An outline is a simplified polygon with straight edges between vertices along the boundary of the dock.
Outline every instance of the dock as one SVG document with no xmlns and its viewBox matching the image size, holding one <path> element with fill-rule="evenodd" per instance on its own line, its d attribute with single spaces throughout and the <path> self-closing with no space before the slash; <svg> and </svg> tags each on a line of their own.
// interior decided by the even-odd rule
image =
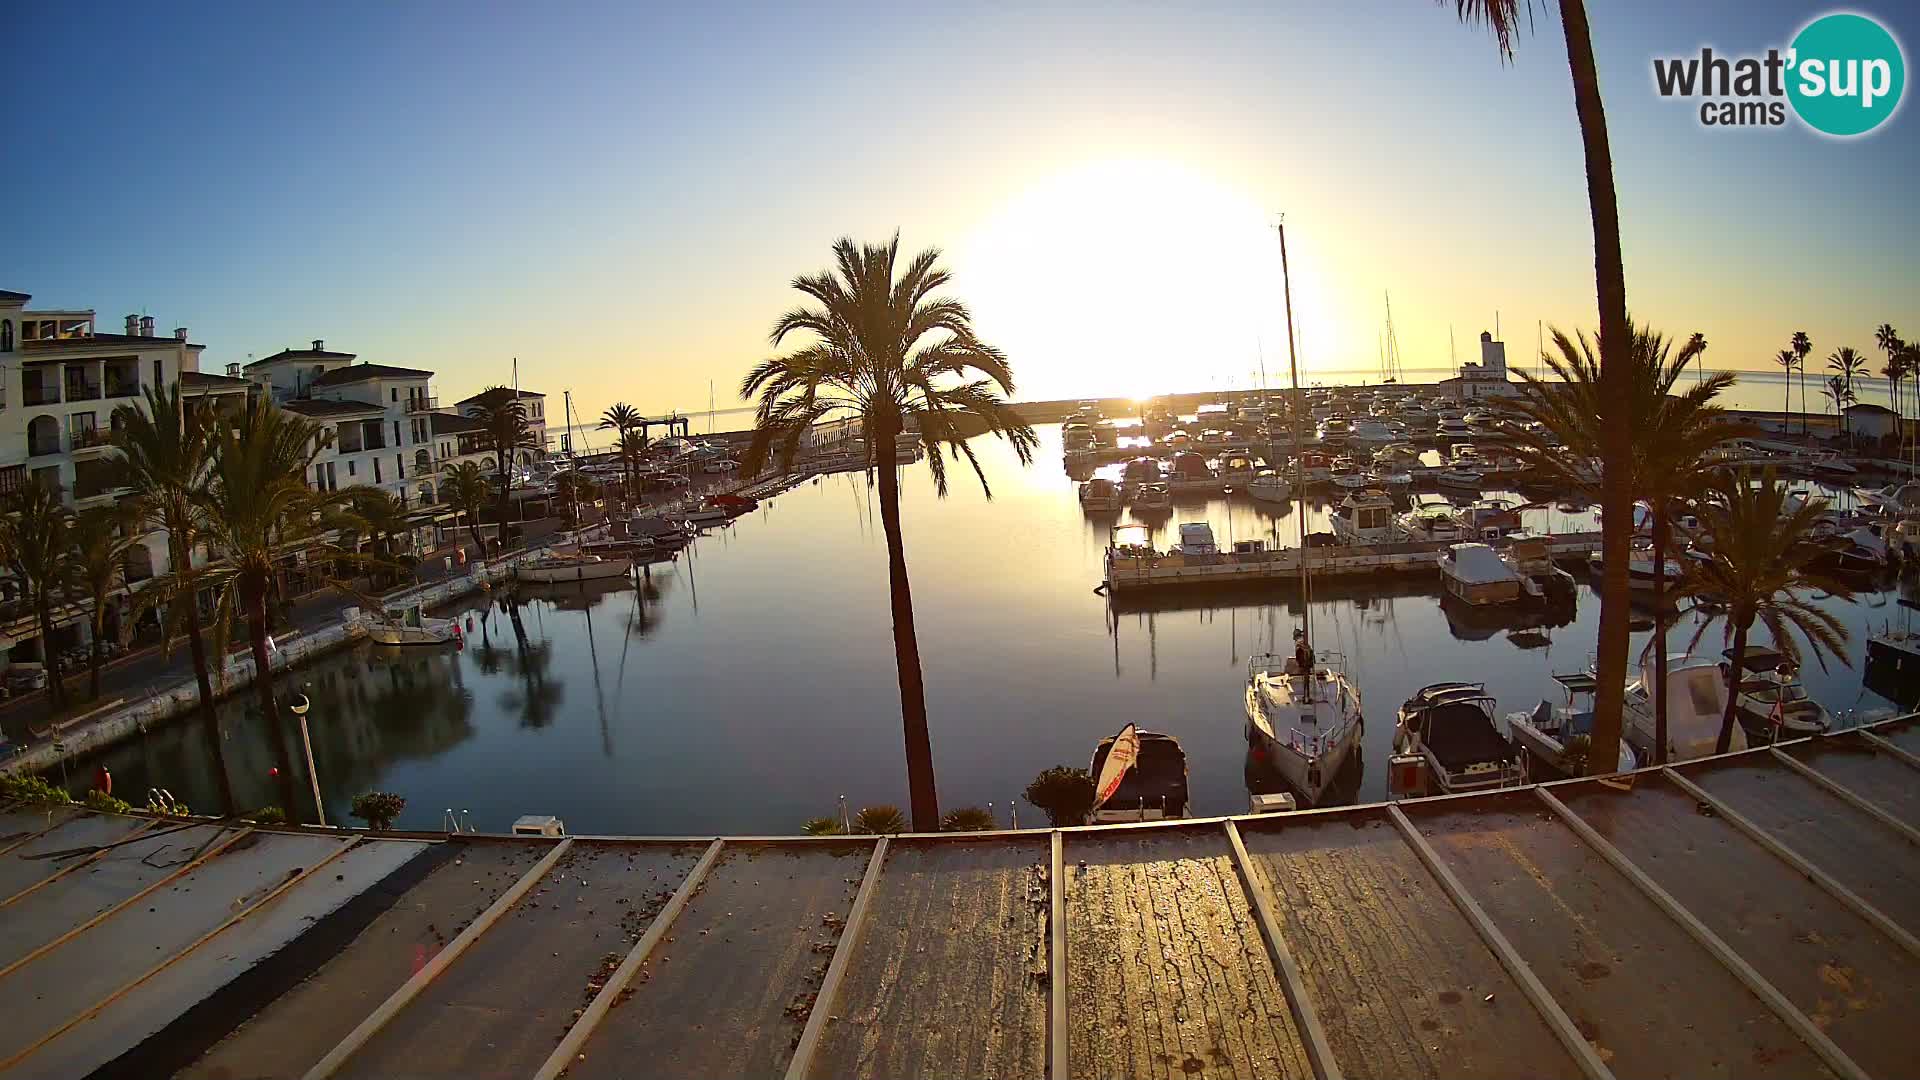
<svg viewBox="0 0 1920 1080">
<path fill-rule="evenodd" d="M 1150 558 L 1129 558 L 1109 552 L 1104 586 L 1112 593 L 1212 585 L 1289 583 L 1299 579 L 1301 548 L 1288 547 L 1254 552 L 1224 552 L 1210 556 L 1184 556 L 1169 552 Z M 1338 545 L 1305 549 L 1308 567 L 1316 579 L 1389 575 L 1438 575 L 1438 555 L 1451 545 L 1445 542 L 1429 541 L 1371 545 Z M 1601 534 L 1596 531 L 1555 535 L 1549 539 L 1554 560 L 1582 560 L 1601 549 Z"/>
<path fill-rule="evenodd" d="M 93 814 L 74 807 L 0 807 L 0 993 L 12 1004 L 0 1040 L 0 1071 L 11 1077 L 613 1077 L 618 1076 L 1187 1078 L 1794 1076 L 1895 1077 L 1912 1074 L 1909 1005 L 1920 993 L 1920 715 L 1858 729 L 1614 778 L 1288 814 L 1010 832 L 838 837 L 523 837 L 355 832 Z"/>
</svg>

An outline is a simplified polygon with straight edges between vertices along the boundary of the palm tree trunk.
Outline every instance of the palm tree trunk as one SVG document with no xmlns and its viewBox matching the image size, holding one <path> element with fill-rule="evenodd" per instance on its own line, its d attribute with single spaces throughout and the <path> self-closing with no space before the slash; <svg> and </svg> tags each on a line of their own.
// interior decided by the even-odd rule
<svg viewBox="0 0 1920 1080">
<path fill-rule="evenodd" d="M 223 813 L 231 817 L 237 808 L 230 778 L 224 757 L 224 747 L 219 725 L 193 576 L 186 556 L 175 556 L 176 571 L 183 579 L 182 598 L 176 601 L 186 604 L 186 625 L 191 657 L 197 681 L 203 729 L 221 798 Z"/>
<path fill-rule="evenodd" d="M 1669 537 L 1668 507 L 1664 499 L 1656 501 L 1652 526 L 1653 530 L 1654 590 L 1655 622 L 1652 645 L 1655 651 L 1654 688 L 1655 747 L 1654 763 L 1665 765 L 1668 734 L 1667 694 L 1667 661 L 1665 636 L 1667 628 L 1667 613 L 1665 593 L 1665 558 Z"/>
<path fill-rule="evenodd" d="M 472 512 L 467 515 L 470 534 L 476 545 L 476 559 L 484 559 L 486 554 L 482 535 L 479 526 L 477 512 Z"/>
<path fill-rule="evenodd" d="M 95 604 L 89 662 L 90 676 L 89 680 L 91 700 L 98 701 L 101 695 L 101 672 L 103 661 L 102 637 L 105 622 L 103 612 L 104 598 L 95 597 Z"/>
<path fill-rule="evenodd" d="M 1617 199 L 1606 123 L 1584 0 L 1561 0 L 1560 6 L 1577 113 L 1581 129 L 1595 248 L 1596 285 L 1602 357 L 1601 386 L 1608 402 L 1628 401 L 1629 328 Z M 1594 722 L 1588 766 L 1589 774 L 1612 772 L 1617 764 L 1629 644 L 1628 629 L 1630 594 L 1628 572 L 1632 532 L 1632 497 L 1628 473 L 1633 433 L 1625 422 L 1603 424 L 1601 493 L 1603 565 Z"/>
<path fill-rule="evenodd" d="M 912 826 L 914 832 L 938 832 L 939 813 L 922 672 L 909 579 L 905 558 L 900 520 L 898 475 L 894 461 L 896 432 L 876 424 L 875 454 L 882 521 L 888 549 L 889 582 L 897 672 L 901 698 Z"/>
<path fill-rule="evenodd" d="M 1716 754 L 1725 754 L 1730 750 L 1732 732 L 1737 710 L 1737 690 L 1751 621 L 1751 617 L 1735 621 L 1732 641 L 1733 675 L 1728 688 L 1722 723 L 1716 742 Z"/>
<path fill-rule="evenodd" d="M 1786 400 L 1783 406 L 1783 435 L 1790 432 L 1789 415 L 1791 408 L 1792 386 L 1792 370 L 1790 367 L 1787 372 L 1786 387 Z"/>
<path fill-rule="evenodd" d="M 43 587 L 35 591 L 34 597 L 37 619 L 41 634 L 43 664 L 48 680 L 48 692 L 51 709 L 56 713 L 66 708 L 67 700 L 58 654 L 53 647 L 53 624 L 51 614 L 51 597 Z"/>
<path fill-rule="evenodd" d="M 248 581 L 241 583 L 247 614 L 250 645 L 255 670 L 254 685 L 264 727 L 274 751 L 278 769 L 278 783 L 281 806 L 288 824 L 297 822 L 292 758 L 283 732 L 273 688 L 267 642 L 268 621 L 265 601 L 266 590 L 264 581 Z"/>
</svg>

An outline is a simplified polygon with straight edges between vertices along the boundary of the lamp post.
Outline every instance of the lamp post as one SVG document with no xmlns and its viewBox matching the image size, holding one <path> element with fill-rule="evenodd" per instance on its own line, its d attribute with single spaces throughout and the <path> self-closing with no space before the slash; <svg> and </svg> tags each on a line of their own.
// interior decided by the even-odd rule
<svg viewBox="0 0 1920 1080">
<path fill-rule="evenodd" d="M 317 823 L 324 826 L 326 822 L 311 745 L 307 720 L 307 714 L 310 708 L 310 701 L 306 694 L 297 692 L 288 707 L 298 719 L 306 767 L 308 772 L 315 804 Z"/>
</svg>

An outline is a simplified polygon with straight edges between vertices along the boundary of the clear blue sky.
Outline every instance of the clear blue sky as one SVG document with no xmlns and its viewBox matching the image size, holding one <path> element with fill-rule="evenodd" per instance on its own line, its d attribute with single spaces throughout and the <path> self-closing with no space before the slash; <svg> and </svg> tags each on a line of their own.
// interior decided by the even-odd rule
<svg viewBox="0 0 1920 1080">
<path fill-rule="evenodd" d="M 943 246 L 986 335 L 1011 351 L 1030 397 L 1243 383 L 1283 351 L 1269 221 L 1286 211 L 1308 370 L 1374 366 L 1386 290 L 1408 367 L 1445 366 L 1451 326 L 1465 351 L 1498 309 L 1516 360 L 1531 350 L 1534 324 L 1592 325 L 1590 225 L 1560 26 L 1544 17 L 1504 67 L 1487 37 L 1425 0 L 1357 0 L 1349 5 L 654 5 L 35 5 L 15 11 L 0 85 L 12 135 L 0 178 L 11 227 L 0 245 L 0 283 L 48 305 L 96 307 L 109 330 L 130 310 L 193 329 L 211 367 L 319 337 L 372 360 L 436 368 L 443 398 L 505 380 L 517 354 L 525 384 L 552 393 L 570 385 L 590 413 L 619 398 L 649 410 L 706 408 L 709 379 L 724 409 L 800 273 L 821 267 L 839 234 Z M 1703 131 L 1692 107 L 1654 96 L 1649 59 L 1709 45 L 1731 53 L 1782 44 L 1824 4 L 1629 2 L 1591 5 L 1621 192 L 1632 307 L 1672 333 L 1706 332 L 1715 366 L 1761 368 L 1793 329 L 1809 329 L 1821 355 L 1838 343 L 1867 348 L 1881 320 L 1920 334 L 1915 190 L 1920 140 L 1912 104 L 1875 137 L 1842 144 L 1801 130 Z M 1864 3 L 1909 44 L 1920 39 L 1920 15 L 1895 4 Z"/>
</svg>

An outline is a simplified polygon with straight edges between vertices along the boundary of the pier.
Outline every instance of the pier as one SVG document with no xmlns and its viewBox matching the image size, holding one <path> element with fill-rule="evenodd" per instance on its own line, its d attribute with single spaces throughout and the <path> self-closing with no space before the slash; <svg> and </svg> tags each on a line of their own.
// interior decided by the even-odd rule
<svg viewBox="0 0 1920 1080">
<path fill-rule="evenodd" d="M 1224 552 L 1210 556 L 1183 556 L 1176 553 L 1157 553 L 1152 557 L 1132 557 L 1113 550 L 1107 562 L 1105 587 L 1113 593 L 1205 585 L 1284 583 L 1298 580 L 1302 548 L 1291 547 L 1249 552 Z M 1307 549 L 1307 564 L 1315 578 L 1355 577 L 1407 574 L 1438 574 L 1438 555 L 1450 546 L 1448 542 L 1425 541 L 1374 545 L 1342 545 Z M 1583 560 L 1601 547 L 1601 533 L 1583 532 L 1549 537 L 1552 554 L 1556 560 Z"/>
<path fill-rule="evenodd" d="M 1905 719 L 1668 768 L 1482 794 L 1286 814 L 1011 832 L 859 837 L 529 837 L 354 832 L 116 816 L 16 805 L 0 810 L 0 993 L 16 1005 L 0 1038 L 0 1070 L 19 1077 L 431 1076 L 568 1077 L 659 1076 L 892 1077 L 923 1075 L 1091 1077 L 1610 1076 L 1895 1077 L 1911 1072 L 1910 1003 L 1920 985 L 1920 718 Z"/>
</svg>

